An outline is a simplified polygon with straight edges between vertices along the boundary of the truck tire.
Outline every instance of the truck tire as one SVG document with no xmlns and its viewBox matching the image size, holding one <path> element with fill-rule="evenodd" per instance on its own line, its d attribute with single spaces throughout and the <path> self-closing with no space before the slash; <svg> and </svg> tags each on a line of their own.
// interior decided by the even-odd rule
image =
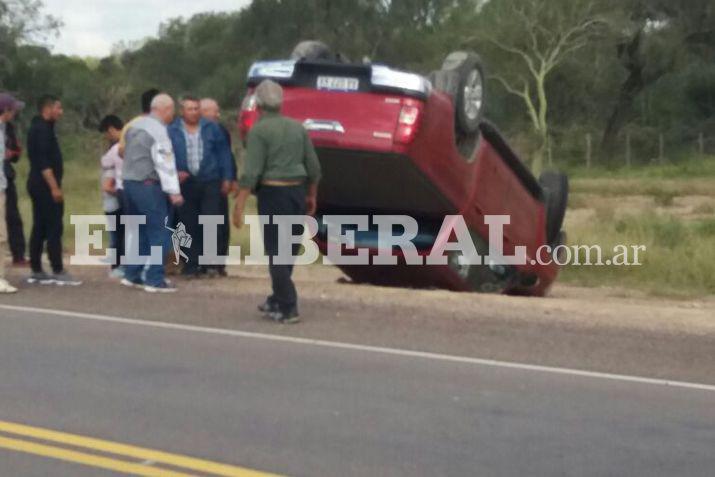
<svg viewBox="0 0 715 477">
<path fill-rule="evenodd" d="M 298 43 L 295 47 L 291 55 L 291 59 L 297 60 L 314 61 L 326 60 L 327 61 L 332 60 L 334 57 L 330 49 L 325 43 L 314 40 L 306 40 Z"/>
<path fill-rule="evenodd" d="M 485 76 L 483 64 L 479 56 L 475 52 L 457 51 L 449 54 L 444 61 L 438 77 L 438 82 L 442 82 L 452 96 L 455 104 L 456 125 L 459 132 L 463 134 L 473 134 L 478 133 L 478 128 L 483 116 L 485 93 Z"/>
<path fill-rule="evenodd" d="M 539 182 L 544 192 L 544 197 L 546 208 L 546 231 L 547 243 L 554 246 L 559 240 L 567 207 L 569 190 L 569 185 L 568 178 L 565 174 L 551 171 L 546 171 L 539 177 Z"/>
</svg>

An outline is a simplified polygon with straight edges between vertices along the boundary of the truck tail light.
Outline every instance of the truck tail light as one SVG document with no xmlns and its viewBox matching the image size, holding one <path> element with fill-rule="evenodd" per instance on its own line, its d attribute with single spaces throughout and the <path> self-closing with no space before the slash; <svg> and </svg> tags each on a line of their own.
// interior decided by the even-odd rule
<svg viewBox="0 0 715 477">
<path fill-rule="evenodd" d="M 256 96 L 251 91 L 243 101 L 239 117 L 239 131 L 242 139 L 245 140 L 248 134 L 259 118 L 259 112 L 257 106 Z"/>
<path fill-rule="evenodd" d="M 394 136 L 394 142 L 401 144 L 410 144 L 416 136 L 418 130 L 421 117 L 422 108 L 420 103 L 411 100 L 404 103 L 400 112 L 398 123 Z"/>
</svg>

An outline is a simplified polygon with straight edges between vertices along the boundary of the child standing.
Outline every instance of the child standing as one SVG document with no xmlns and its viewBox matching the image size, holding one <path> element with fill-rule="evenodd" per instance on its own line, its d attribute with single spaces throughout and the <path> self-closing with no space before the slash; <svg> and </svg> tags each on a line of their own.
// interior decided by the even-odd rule
<svg viewBox="0 0 715 477">
<path fill-rule="evenodd" d="M 122 208 L 122 179 L 121 175 L 123 160 L 119 153 L 119 141 L 124 125 L 120 118 L 114 115 L 108 115 L 100 121 L 99 131 L 103 133 L 109 144 L 109 148 L 101 159 L 101 182 L 103 209 L 108 218 L 114 217 L 116 225 L 115 231 L 109 233 L 110 237 L 110 247 L 116 249 L 116 260 L 111 266 L 110 277 L 120 279 L 124 277 L 123 269 L 120 264 L 120 258 L 124 253 L 124 227 L 121 223 Z"/>
</svg>

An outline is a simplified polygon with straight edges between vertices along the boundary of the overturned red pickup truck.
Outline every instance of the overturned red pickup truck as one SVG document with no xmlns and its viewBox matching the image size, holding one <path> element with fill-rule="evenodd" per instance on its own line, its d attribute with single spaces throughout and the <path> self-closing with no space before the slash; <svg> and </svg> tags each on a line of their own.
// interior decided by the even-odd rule
<svg viewBox="0 0 715 477">
<path fill-rule="evenodd" d="M 283 114 L 302 122 L 312 139 L 324 170 L 317 204 L 319 232 L 315 240 L 323 253 L 327 250 L 327 234 L 321 217 L 328 214 L 409 215 L 418 220 L 419 232 L 413 241 L 419 253 L 427 255 L 435 245 L 452 239 L 440 236 L 441 224 L 447 215 L 462 215 L 479 255 L 488 255 L 488 229 L 484 222 L 487 215 L 509 215 L 511 224 L 504 226 L 503 252 L 510 256 L 516 246 L 526 246 L 527 260 L 523 265 L 467 264 L 456 254 L 448 255 L 447 265 L 408 265 L 401 259 L 397 265 L 345 265 L 340 267 L 354 282 L 416 287 L 436 287 L 462 291 L 498 292 L 542 296 L 558 277 L 559 265 L 536 255 L 545 244 L 554 248 L 563 242 L 562 228 L 568 193 L 568 180 L 562 173 L 546 172 L 537 180 L 507 144 L 495 127 L 483 119 L 485 75 L 479 56 L 471 52 L 455 52 L 448 55 L 441 69 L 426 77 L 369 62 L 355 64 L 333 53 L 322 43 L 310 41 L 298 44 L 289 60 L 263 61 L 252 64 L 248 76 L 248 91 L 239 114 L 239 128 L 244 137 L 258 118 L 253 90 L 262 79 L 272 79 L 284 86 Z M 355 231 L 356 245 L 377 252 L 376 230 Z"/>
</svg>

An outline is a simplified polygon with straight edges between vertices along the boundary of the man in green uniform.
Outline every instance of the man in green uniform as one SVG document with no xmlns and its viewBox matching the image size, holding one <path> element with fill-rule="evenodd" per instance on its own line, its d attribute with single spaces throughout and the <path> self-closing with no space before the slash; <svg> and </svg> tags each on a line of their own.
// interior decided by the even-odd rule
<svg viewBox="0 0 715 477">
<path fill-rule="evenodd" d="M 233 214 L 233 222 L 239 229 L 242 225 L 245 202 L 252 192 L 256 192 L 259 214 L 272 217 L 278 215 L 313 215 L 316 210 L 317 189 L 321 171 L 317 155 L 306 131 L 300 123 L 282 116 L 279 112 L 283 101 L 283 92 L 281 86 L 270 80 L 263 80 L 256 89 L 256 97 L 261 116 L 259 121 L 248 134 L 245 167 L 239 181 L 239 189 Z M 294 265 L 275 264 L 274 260 L 278 252 L 278 228 L 273 221 L 264 228 L 264 247 L 270 261 L 269 267 L 273 292 L 259 308 L 268 317 L 280 323 L 298 323 L 297 293 L 291 277 Z M 297 255 L 299 246 L 294 246 L 293 255 Z"/>
</svg>

